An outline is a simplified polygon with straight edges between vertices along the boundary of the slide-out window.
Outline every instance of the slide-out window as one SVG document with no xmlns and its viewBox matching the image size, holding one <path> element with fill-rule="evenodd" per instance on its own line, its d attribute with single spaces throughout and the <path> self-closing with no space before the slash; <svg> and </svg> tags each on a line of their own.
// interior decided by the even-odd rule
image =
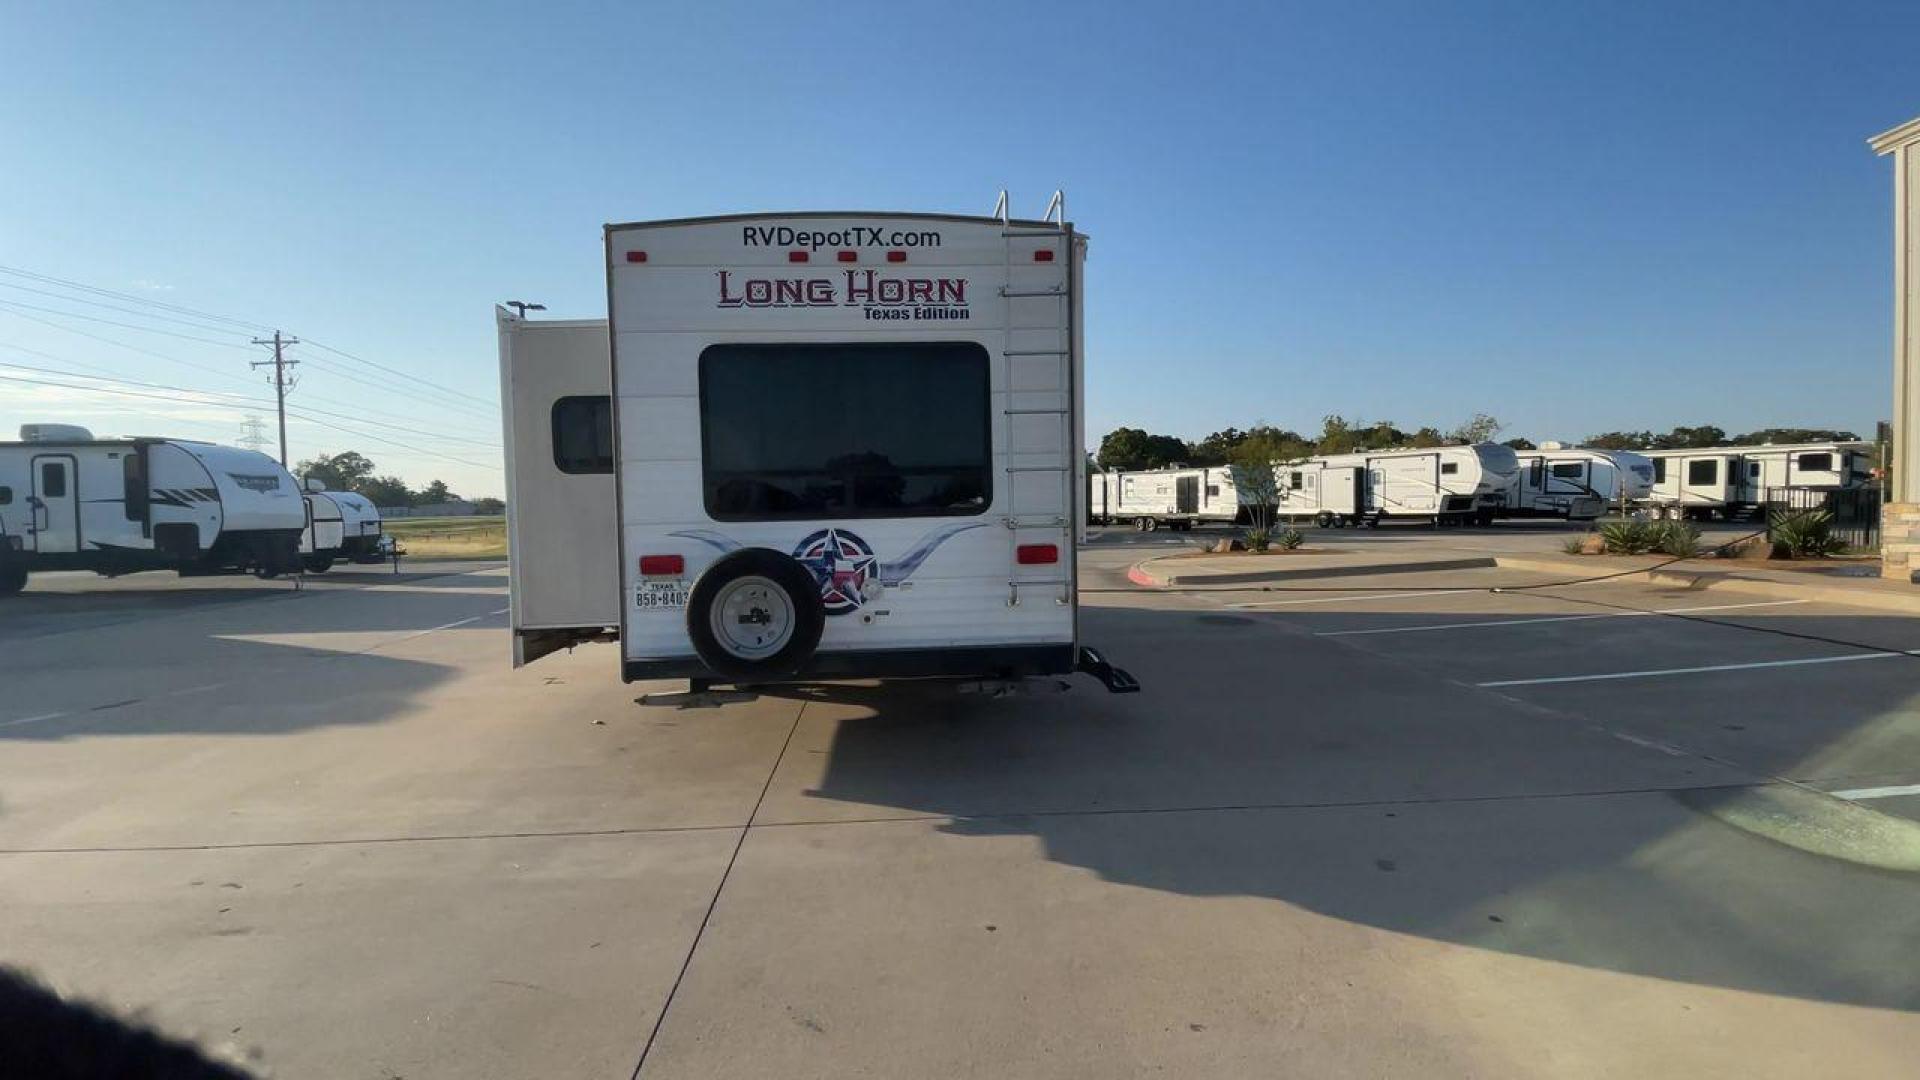
<svg viewBox="0 0 1920 1080">
<path fill-rule="evenodd" d="M 807 520 L 977 515 L 985 512 L 993 496 L 989 356 L 977 343 L 947 341 L 843 344 L 726 344 L 707 347 L 699 361 L 703 488 L 707 513 L 718 521 Z"/>
<path fill-rule="evenodd" d="M 1665 482 L 1667 474 L 1667 463 L 1665 458 L 1657 458 L 1653 460 L 1654 481 L 1656 484 Z"/>
<path fill-rule="evenodd" d="M 610 396 L 565 396 L 554 403 L 551 413 L 553 456 L 556 467 L 569 474 L 590 474 L 613 472 L 613 440 Z"/>
<path fill-rule="evenodd" d="M 1582 464 L 1575 462 L 1571 463 L 1557 463 L 1552 466 L 1552 475 L 1557 478 L 1570 479 L 1577 479 L 1583 476 L 1584 468 Z"/>
<path fill-rule="evenodd" d="M 1687 471 L 1687 482 L 1691 485 L 1711 485 L 1718 482 L 1719 472 L 1719 461 L 1712 459 L 1689 461 Z"/>
<path fill-rule="evenodd" d="M 13 492 L 11 486 L 0 486 L 0 506 L 9 505 L 13 502 Z"/>
<path fill-rule="evenodd" d="M 1458 462 L 1443 462 L 1440 467 L 1440 473 L 1444 475 L 1453 475 L 1458 473 Z"/>
<path fill-rule="evenodd" d="M 1798 456 L 1797 468 L 1808 471 L 1831 471 L 1833 467 L 1833 457 L 1831 453 L 1823 452 L 1819 453 L 1805 453 Z"/>
<path fill-rule="evenodd" d="M 1217 484 L 1209 484 L 1206 488 L 1206 494 L 1209 499 L 1221 497 L 1221 487 Z"/>
<path fill-rule="evenodd" d="M 1304 481 L 1303 474 L 1299 471 L 1295 470 L 1290 472 L 1290 481 L 1289 486 L 1291 490 L 1302 490 L 1304 486 Z"/>
</svg>

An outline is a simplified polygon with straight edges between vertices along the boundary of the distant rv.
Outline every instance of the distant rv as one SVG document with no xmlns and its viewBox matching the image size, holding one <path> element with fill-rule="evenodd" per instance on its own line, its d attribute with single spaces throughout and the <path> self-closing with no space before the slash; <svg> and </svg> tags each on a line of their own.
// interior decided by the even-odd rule
<svg viewBox="0 0 1920 1080">
<path fill-rule="evenodd" d="M 32 571 L 90 570 L 106 575 L 170 568 L 184 575 L 243 570 L 266 578 L 297 570 L 305 510 L 293 478 L 274 460 L 257 452 L 192 441 L 149 437 L 98 439 L 85 429 L 68 425 L 32 424 L 22 426 L 18 442 L 0 443 L 0 596 L 22 591 Z"/>
<path fill-rule="evenodd" d="M 1645 500 L 1653 490 L 1655 467 L 1651 459 L 1639 453 L 1565 446 L 1549 441 L 1536 450 L 1517 452 L 1518 468 L 1499 516 L 1514 518 L 1556 518 L 1572 521 L 1588 521 L 1599 517 L 1609 507 Z"/>
<path fill-rule="evenodd" d="M 1090 472 L 1089 479 L 1088 509 L 1092 524 L 1130 523 L 1137 531 L 1154 531 L 1163 527 L 1184 532 L 1199 524 L 1230 524 L 1240 519 L 1240 503 L 1229 471 L 1226 467 L 1175 468 L 1155 470 Z"/>
<path fill-rule="evenodd" d="M 1442 447 L 1378 450 L 1316 457 L 1278 467 L 1278 515 L 1292 521 L 1310 520 L 1322 526 L 1377 525 L 1388 519 L 1424 520 L 1436 525 L 1490 524 L 1501 512 L 1518 467 L 1514 450 L 1500 444 L 1483 443 Z"/>
<path fill-rule="evenodd" d="M 1793 444 L 1697 448 L 1645 451 L 1654 468 L 1653 488 L 1641 506 L 1657 517 L 1671 519 L 1738 519 L 1756 516 L 1766 504 L 1769 489 L 1832 491 L 1864 487 L 1872 483 L 1876 448 L 1872 442 L 1852 441 Z"/>
<path fill-rule="evenodd" d="M 382 517 L 370 500 L 354 492 L 330 490 L 319 479 L 310 477 L 305 480 L 306 525 L 301 535 L 299 551 L 305 568 L 310 573 L 325 573 L 336 562 L 377 563 L 382 560 Z"/>
</svg>

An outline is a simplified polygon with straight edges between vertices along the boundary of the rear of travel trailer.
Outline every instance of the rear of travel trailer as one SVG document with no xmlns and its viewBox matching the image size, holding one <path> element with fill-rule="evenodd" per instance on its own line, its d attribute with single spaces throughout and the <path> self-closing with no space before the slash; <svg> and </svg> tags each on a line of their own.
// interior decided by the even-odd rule
<svg viewBox="0 0 1920 1080">
<path fill-rule="evenodd" d="M 509 409 L 509 520 L 516 650 L 521 661 L 576 641 L 618 636 L 624 678 L 735 682 L 880 676 L 1012 676 L 1088 670 L 1119 690 L 1131 682 L 1078 642 L 1075 542 L 1084 499 L 1079 279 L 1085 240 L 1063 221 L 833 212 L 693 219 L 607 226 L 610 377 L 569 397 L 610 396 L 611 411 L 584 400 L 563 405 L 528 367 L 528 325 L 502 316 L 502 364 Z M 611 488 L 616 519 L 603 535 L 581 520 L 543 517 L 528 488 L 568 469 L 524 458 L 564 449 L 586 487 Z M 566 586 L 552 584 L 558 550 L 580 568 Z"/>
<path fill-rule="evenodd" d="M 1137 531 L 1152 531 L 1163 527 L 1180 530 L 1191 529 L 1195 524 L 1230 524 L 1238 520 L 1240 509 L 1237 492 L 1227 467 L 1097 472 L 1090 477 L 1089 495 L 1092 520 L 1099 524 L 1130 523 Z"/>
<path fill-rule="evenodd" d="M 1500 516 L 1513 518 L 1546 517 L 1583 522 L 1601 516 L 1608 508 L 1631 504 L 1644 499 L 1653 491 L 1654 465 L 1650 458 L 1632 452 L 1601 450 L 1547 443 L 1537 450 L 1517 452 L 1518 467 Z"/>
<path fill-rule="evenodd" d="M 307 510 L 307 525 L 301 537 L 300 552 L 305 567 L 309 572 L 324 573 L 336 562 L 379 563 L 384 557 L 381 545 L 382 523 L 377 509 L 370 500 L 354 492 L 330 490 L 316 478 L 308 478 L 303 493 Z"/>
<path fill-rule="evenodd" d="M 1645 451 L 1655 470 L 1655 482 L 1643 504 L 1657 516 L 1669 518 L 1743 518 L 1759 514 L 1771 491 L 1789 490 L 1828 491 L 1864 487 L 1873 481 L 1875 444 L 1864 442 L 1830 442 L 1805 444 L 1740 446 Z"/>
<path fill-rule="evenodd" d="M 299 491 L 285 469 L 264 454 L 205 443 L 157 438 L 95 439 L 87 431 L 62 425 L 26 425 L 20 442 L 0 443 L 0 594 L 21 591 L 29 573 L 48 570 L 89 570 L 111 575 L 162 568 L 190 574 L 236 570 L 271 576 L 296 570 L 307 515 Z"/>
<path fill-rule="evenodd" d="M 1502 509 L 1517 466 L 1513 450 L 1495 443 L 1372 451 L 1315 457 L 1278 466 L 1279 516 L 1288 520 L 1310 520 L 1322 525 L 1378 524 L 1385 519 L 1416 519 L 1438 524 L 1488 524 Z"/>
</svg>

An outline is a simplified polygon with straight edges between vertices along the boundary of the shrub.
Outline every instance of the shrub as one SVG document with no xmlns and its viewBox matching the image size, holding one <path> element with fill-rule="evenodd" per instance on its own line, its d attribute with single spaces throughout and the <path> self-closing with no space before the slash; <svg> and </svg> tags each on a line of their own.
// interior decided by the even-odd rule
<svg viewBox="0 0 1920 1080">
<path fill-rule="evenodd" d="M 1656 540 L 1653 524 L 1642 520 L 1629 519 L 1607 523 L 1600 530 L 1607 554 L 1643 554 L 1652 548 Z"/>
<path fill-rule="evenodd" d="M 1570 536 L 1562 542 L 1562 551 L 1571 555 L 1585 554 L 1586 535 Z"/>
<path fill-rule="evenodd" d="M 1807 510 L 1775 510 L 1769 517 L 1769 534 L 1774 558 L 1827 557 L 1841 553 L 1846 547 L 1845 542 L 1831 535 L 1832 514 L 1824 509 Z"/>
<path fill-rule="evenodd" d="M 1653 549 L 1668 555 L 1684 558 L 1696 555 L 1699 549 L 1700 530 L 1692 523 L 1682 520 L 1653 523 L 1650 528 Z"/>
<path fill-rule="evenodd" d="M 1272 539 L 1270 531 L 1262 527 L 1253 527 L 1245 530 L 1244 535 L 1246 549 L 1251 552 L 1264 553 L 1269 549 Z"/>
<path fill-rule="evenodd" d="M 1287 527 L 1273 537 L 1271 541 L 1286 550 L 1293 550 L 1301 546 L 1306 536 L 1297 529 L 1292 527 Z"/>
</svg>

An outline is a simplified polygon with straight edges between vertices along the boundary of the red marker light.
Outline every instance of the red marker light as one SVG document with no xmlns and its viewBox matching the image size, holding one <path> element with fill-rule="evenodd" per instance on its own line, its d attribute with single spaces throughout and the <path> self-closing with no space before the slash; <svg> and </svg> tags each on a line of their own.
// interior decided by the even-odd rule
<svg viewBox="0 0 1920 1080">
<path fill-rule="evenodd" d="M 805 251 L 790 251 L 788 254 L 788 261 L 794 263 L 805 263 L 809 261 L 809 253 Z"/>
<path fill-rule="evenodd" d="M 627 263 L 646 263 L 648 258 L 646 251 L 628 251 L 625 256 Z"/>
<path fill-rule="evenodd" d="M 681 576 L 684 572 L 684 556 L 677 554 L 669 555 L 644 555 L 639 558 L 639 571 L 644 576 Z"/>
<path fill-rule="evenodd" d="M 901 263 L 907 261 L 906 251 L 893 250 L 888 252 L 886 257 L 888 262 L 895 263 Z"/>
<path fill-rule="evenodd" d="M 847 263 L 856 262 L 858 257 L 856 252 L 851 250 L 842 250 L 837 253 L 838 261 Z"/>
<path fill-rule="evenodd" d="M 1016 562 L 1021 565 L 1041 565 L 1058 563 L 1058 547 L 1053 544 L 1024 544 L 1016 547 Z"/>
<path fill-rule="evenodd" d="M 1054 261 L 1055 254 L 1053 250 L 1049 249 L 1037 249 L 1034 253 L 1034 261 L 1039 262 L 1050 262 Z"/>
</svg>

